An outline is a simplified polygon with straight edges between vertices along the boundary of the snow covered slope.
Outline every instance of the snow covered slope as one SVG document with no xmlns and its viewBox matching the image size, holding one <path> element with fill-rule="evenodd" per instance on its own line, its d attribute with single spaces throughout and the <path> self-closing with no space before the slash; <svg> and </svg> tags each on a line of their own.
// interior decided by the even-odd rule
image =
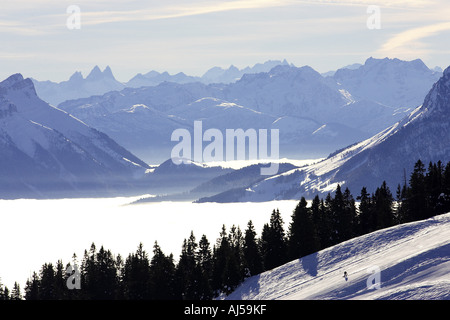
<svg viewBox="0 0 450 320">
<path fill-rule="evenodd" d="M 442 76 L 442 72 L 430 70 L 420 59 L 409 61 L 388 58 L 380 59 L 370 58 L 366 60 L 364 65 L 354 69 L 344 68 L 340 69 L 334 74 L 333 78 L 341 87 L 350 92 L 357 100 L 364 99 L 374 101 L 384 105 L 396 108 L 415 108 L 420 104 L 431 86 L 435 82 Z"/>
<path fill-rule="evenodd" d="M 231 294 L 226 298 L 232 300 L 249 299 L 253 300 L 292 299 L 415 299 L 450 299 L 450 213 L 424 220 L 396 226 L 371 233 L 342 243 L 286 264 L 274 269 L 249 278 Z M 348 280 L 343 279 L 344 271 L 348 272 Z M 379 282 L 376 281 L 378 269 Z M 378 290 L 374 285 L 379 284 Z"/>
</svg>

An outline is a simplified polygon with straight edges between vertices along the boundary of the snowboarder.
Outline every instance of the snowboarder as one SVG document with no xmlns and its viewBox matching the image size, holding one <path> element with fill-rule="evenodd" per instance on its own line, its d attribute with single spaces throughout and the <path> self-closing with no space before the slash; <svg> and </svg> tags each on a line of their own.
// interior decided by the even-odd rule
<svg viewBox="0 0 450 320">
<path fill-rule="evenodd" d="M 348 279 L 348 275 L 346 271 L 344 271 L 344 276 L 343 276 L 347 282 Z"/>
</svg>

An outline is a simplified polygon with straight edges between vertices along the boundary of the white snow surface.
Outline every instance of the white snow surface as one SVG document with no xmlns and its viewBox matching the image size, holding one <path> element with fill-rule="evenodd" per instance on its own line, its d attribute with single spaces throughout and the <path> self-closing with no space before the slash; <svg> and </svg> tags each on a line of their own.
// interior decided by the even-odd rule
<svg viewBox="0 0 450 320">
<path fill-rule="evenodd" d="M 374 299 L 393 300 L 450 300 L 450 213 L 424 220 L 395 226 L 358 237 L 285 264 L 277 268 L 249 278 L 225 299 L 234 300 L 302 300 L 338 300 L 343 299 L 370 300 Z M 373 268 L 380 268 L 379 289 L 367 287 L 376 283 Z M 343 277 L 345 270 L 348 274 L 348 280 Z"/>
</svg>

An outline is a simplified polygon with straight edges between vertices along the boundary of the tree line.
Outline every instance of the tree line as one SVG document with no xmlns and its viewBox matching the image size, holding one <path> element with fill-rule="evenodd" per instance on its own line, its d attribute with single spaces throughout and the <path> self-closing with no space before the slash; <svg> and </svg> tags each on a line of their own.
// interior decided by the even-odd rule
<svg viewBox="0 0 450 320">
<path fill-rule="evenodd" d="M 156 300 L 209 300 L 231 292 L 247 278 L 352 238 L 394 225 L 423 219 L 450 211 L 450 161 L 445 167 L 441 162 L 429 163 L 428 168 L 419 160 L 409 178 L 398 185 L 395 197 L 384 181 L 371 195 L 364 186 L 355 200 L 348 187 L 343 190 L 338 184 L 333 195 L 329 193 L 324 199 L 316 195 L 309 205 L 303 196 L 293 211 L 290 222 L 286 227 L 278 209 L 272 211 L 269 221 L 264 224 L 259 238 L 251 219 L 244 231 L 233 225 L 228 231 L 224 225 L 215 243 L 211 244 L 204 234 L 198 242 L 193 232 L 183 241 L 181 253 L 176 262 L 172 254 L 165 254 L 156 241 L 151 255 L 145 251 L 142 243 L 138 245 L 136 252 L 129 254 L 125 259 L 120 255 L 116 255 L 102 246 L 98 249 L 95 244 L 85 251 L 80 264 L 75 254 L 72 262 L 65 265 L 59 260 L 55 265 L 46 262 L 39 272 L 34 272 L 26 283 L 23 298 L 17 282 L 11 292 L 0 283 L 0 299 L 53 300 L 57 299 L 106 300 L 114 299 L 129 300 L 151 299 Z M 68 282 L 75 273 L 66 273 L 68 266 L 79 266 L 79 289 L 68 290 Z"/>
</svg>

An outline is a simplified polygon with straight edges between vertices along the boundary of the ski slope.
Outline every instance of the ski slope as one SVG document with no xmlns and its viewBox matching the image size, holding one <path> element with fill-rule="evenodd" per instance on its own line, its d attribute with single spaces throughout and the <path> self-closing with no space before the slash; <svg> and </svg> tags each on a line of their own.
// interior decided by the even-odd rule
<svg viewBox="0 0 450 320">
<path fill-rule="evenodd" d="M 249 278 L 225 299 L 234 300 L 266 300 L 281 299 L 286 300 L 315 299 L 357 299 L 361 300 L 378 299 L 402 299 L 419 300 L 450 299 L 450 213 L 428 219 L 396 226 L 355 238 L 260 274 Z M 367 287 L 378 283 L 379 289 Z M 345 270 L 348 274 L 348 280 L 343 277 Z M 379 275 L 379 282 L 375 280 Z M 374 272 L 378 268 L 379 272 Z"/>
</svg>

